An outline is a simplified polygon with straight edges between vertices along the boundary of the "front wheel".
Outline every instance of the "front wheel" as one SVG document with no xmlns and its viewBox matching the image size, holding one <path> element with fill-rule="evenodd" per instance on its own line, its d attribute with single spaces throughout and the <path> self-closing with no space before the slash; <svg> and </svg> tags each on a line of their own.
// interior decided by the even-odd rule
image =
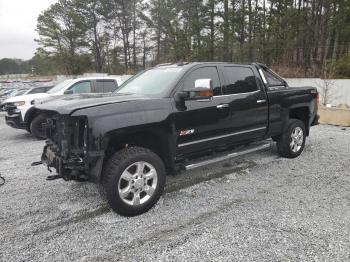
<svg viewBox="0 0 350 262">
<path fill-rule="evenodd" d="M 47 119 L 45 115 L 41 114 L 39 114 L 31 121 L 30 126 L 30 133 L 40 140 L 46 139 L 46 135 L 45 134 L 43 125 L 46 123 Z"/>
<path fill-rule="evenodd" d="M 117 213 L 124 216 L 135 216 L 146 212 L 156 204 L 164 190 L 165 182 L 165 169 L 162 160 L 154 153 L 146 148 L 136 147 L 130 147 L 117 152 L 108 160 L 103 173 L 103 186 L 107 200 L 112 209 Z"/>
<path fill-rule="evenodd" d="M 277 145 L 278 153 L 282 156 L 288 158 L 294 158 L 299 156 L 302 152 L 304 148 L 306 139 L 306 133 L 305 124 L 301 121 L 297 119 L 290 119 L 288 125 L 286 129 L 282 135 L 277 141 Z"/>
</svg>

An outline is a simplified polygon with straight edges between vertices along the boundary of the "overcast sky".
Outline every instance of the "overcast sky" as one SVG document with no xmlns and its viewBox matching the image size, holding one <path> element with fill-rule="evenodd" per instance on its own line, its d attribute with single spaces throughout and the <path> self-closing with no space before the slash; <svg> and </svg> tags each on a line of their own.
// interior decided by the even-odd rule
<svg viewBox="0 0 350 262">
<path fill-rule="evenodd" d="M 37 18 L 39 14 L 57 0 L 0 0 L 0 58 L 14 58 L 29 59 L 34 55 L 37 45 L 33 40 L 39 36 L 35 31 Z"/>
</svg>

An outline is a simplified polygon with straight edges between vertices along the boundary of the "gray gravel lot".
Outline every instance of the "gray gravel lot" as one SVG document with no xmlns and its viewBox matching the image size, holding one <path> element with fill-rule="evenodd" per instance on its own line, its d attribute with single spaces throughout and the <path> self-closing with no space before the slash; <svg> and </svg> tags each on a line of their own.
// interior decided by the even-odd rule
<svg viewBox="0 0 350 262">
<path fill-rule="evenodd" d="M 339 261 L 350 260 L 350 174 L 349 167 L 350 145 L 350 128 L 344 131 L 341 127 L 321 126 L 313 128 L 304 152 L 299 158 L 291 160 L 278 157 L 275 149 L 249 155 L 243 158 L 214 165 L 169 178 L 166 193 L 154 209 L 143 215 L 132 218 L 125 218 L 111 212 L 99 196 L 96 186 L 88 183 L 66 182 L 59 180 L 49 182 L 45 180 L 49 172 L 42 166 L 30 167 L 31 162 L 39 160 L 43 145 L 43 141 L 37 141 L 24 131 L 12 129 L 6 126 L 2 114 L 0 118 L 0 173 L 6 177 L 6 184 L 0 188 L 0 261 L 175 261 L 323 261 Z"/>
</svg>

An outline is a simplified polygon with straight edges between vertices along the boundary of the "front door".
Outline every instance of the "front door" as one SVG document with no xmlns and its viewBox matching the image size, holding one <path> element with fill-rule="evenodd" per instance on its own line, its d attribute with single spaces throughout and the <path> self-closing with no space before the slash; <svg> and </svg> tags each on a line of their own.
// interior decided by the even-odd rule
<svg viewBox="0 0 350 262">
<path fill-rule="evenodd" d="M 222 92 L 222 86 L 218 71 L 216 66 L 204 66 L 191 71 L 185 78 L 182 85 L 182 89 L 193 88 L 197 79 L 212 79 L 214 90 L 214 97 L 210 100 L 204 100 L 194 101 L 196 100 L 185 101 L 185 106 L 182 108 L 177 108 L 174 118 L 176 131 L 178 136 L 177 143 L 177 154 L 186 154 L 210 148 L 218 144 L 218 140 L 212 139 L 213 137 L 217 137 L 226 132 L 230 124 L 230 110 L 227 97 L 221 96 Z"/>
</svg>

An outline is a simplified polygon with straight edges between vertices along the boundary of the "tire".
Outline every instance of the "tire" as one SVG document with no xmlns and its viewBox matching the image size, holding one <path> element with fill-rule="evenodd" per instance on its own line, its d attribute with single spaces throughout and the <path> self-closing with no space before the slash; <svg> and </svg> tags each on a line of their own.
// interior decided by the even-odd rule
<svg viewBox="0 0 350 262">
<path fill-rule="evenodd" d="M 146 212 L 156 204 L 164 190 L 166 175 L 164 164 L 158 155 L 145 148 L 137 147 L 130 147 L 119 151 L 113 154 L 107 162 L 102 175 L 102 182 L 106 198 L 111 208 L 117 213 L 123 216 L 135 216 Z"/>
<path fill-rule="evenodd" d="M 291 158 L 295 158 L 299 156 L 302 152 L 305 146 L 306 136 L 306 131 L 305 124 L 301 121 L 297 119 L 290 119 L 286 129 L 279 139 L 277 141 L 277 148 L 278 152 L 282 157 Z"/>
<path fill-rule="evenodd" d="M 31 134 L 31 130 L 30 127 L 31 129 L 30 125 L 31 127 L 30 123 L 29 125 L 27 125 L 25 130 L 30 134 Z"/>
<path fill-rule="evenodd" d="M 40 114 L 33 119 L 30 124 L 30 133 L 35 137 L 40 140 L 46 139 L 46 137 L 44 133 L 43 127 L 42 127 L 45 122 L 46 124 L 47 117 L 46 119 L 45 115 Z"/>
</svg>

